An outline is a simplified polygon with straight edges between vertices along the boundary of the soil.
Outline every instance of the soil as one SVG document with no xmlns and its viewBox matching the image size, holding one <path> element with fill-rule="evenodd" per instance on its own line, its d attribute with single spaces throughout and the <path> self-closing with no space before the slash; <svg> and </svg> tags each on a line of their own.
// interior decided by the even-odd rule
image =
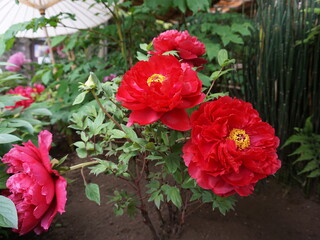
<svg viewBox="0 0 320 240">
<path fill-rule="evenodd" d="M 186 219 L 184 229 L 178 238 L 174 237 L 171 239 L 194 240 L 210 239 L 221 240 L 246 240 L 250 239 L 269 240 L 320 240 L 320 206 L 319 199 L 305 199 L 300 189 L 291 189 L 276 182 L 273 177 L 263 183 L 257 186 L 255 193 L 247 197 L 239 197 L 234 211 L 230 211 L 224 216 L 220 214 L 218 210 L 212 211 L 211 205 L 205 205 Z M 99 184 L 101 193 L 101 206 L 88 200 L 84 193 L 83 181 L 79 172 L 71 172 L 65 176 L 76 181 L 68 185 L 68 199 L 65 214 L 57 215 L 49 231 L 39 236 L 32 233 L 21 237 L 14 236 L 10 239 L 25 240 L 132 240 L 151 240 L 152 236 L 140 216 L 132 219 L 125 215 L 121 216 L 114 216 L 111 204 L 109 204 L 106 195 L 111 194 L 117 188 L 127 187 L 122 181 L 102 174 L 97 177 L 86 174 L 87 180 Z M 75 157 L 71 158 L 73 164 L 80 161 Z"/>
</svg>

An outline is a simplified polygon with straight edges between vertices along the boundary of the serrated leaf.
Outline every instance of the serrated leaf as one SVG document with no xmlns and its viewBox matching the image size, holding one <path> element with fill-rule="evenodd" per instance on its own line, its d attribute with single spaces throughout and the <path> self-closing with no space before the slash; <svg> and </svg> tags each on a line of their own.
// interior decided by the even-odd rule
<svg viewBox="0 0 320 240">
<path fill-rule="evenodd" d="M 99 205 L 100 205 L 100 194 L 99 185 L 98 185 L 94 183 L 88 183 L 87 185 L 86 183 L 85 189 L 85 193 L 88 199 L 95 202 Z"/>
<path fill-rule="evenodd" d="M 0 195 L 0 226 L 2 227 L 13 228 L 17 229 L 18 227 L 18 218 L 16 208 L 13 202 L 8 198 Z"/>
</svg>

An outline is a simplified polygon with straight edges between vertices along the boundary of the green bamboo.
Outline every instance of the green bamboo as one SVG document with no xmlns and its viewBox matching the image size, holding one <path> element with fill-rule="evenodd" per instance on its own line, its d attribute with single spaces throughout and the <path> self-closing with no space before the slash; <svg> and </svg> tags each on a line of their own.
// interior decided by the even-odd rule
<svg viewBox="0 0 320 240">
<path fill-rule="evenodd" d="M 297 44 L 297 41 L 305 39 L 319 16 L 311 11 L 304 10 L 319 7 L 319 3 L 312 0 L 298 1 L 300 0 L 283 0 L 279 1 L 269 0 L 257 0 L 256 28 L 248 45 L 244 62 L 245 96 L 259 111 L 263 119 L 275 127 L 277 135 L 280 137 L 282 144 L 293 132 L 295 127 L 302 127 L 307 117 L 313 115 L 314 128 L 318 134 L 320 130 L 320 78 L 319 74 L 320 68 L 320 37 L 318 36 L 313 43 L 303 44 Z M 287 153 L 282 152 L 280 155 L 284 162 L 289 161 L 285 157 Z"/>
</svg>

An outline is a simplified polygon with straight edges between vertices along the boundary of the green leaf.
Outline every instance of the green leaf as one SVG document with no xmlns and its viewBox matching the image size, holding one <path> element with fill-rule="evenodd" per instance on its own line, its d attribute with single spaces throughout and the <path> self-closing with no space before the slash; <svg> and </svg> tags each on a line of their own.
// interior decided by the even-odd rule
<svg viewBox="0 0 320 240">
<path fill-rule="evenodd" d="M 88 199 L 95 202 L 99 205 L 100 205 L 100 194 L 99 185 L 98 185 L 94 183 L 88 183 L 87 185 L 86 183 L 85 189 L 85 193 Z"/>
<path fill-rule="evenodd" d="M 202 195 L 200 191 L 196 189 L 191 189 L 191 190 L 193 194 L 190 199 L 190 202 L 200 199 Z"/>
<path fill-rule="evenodd" d="M 213 202 L 214 198 L 214 194 L 210 191 L 204 191 L 202 194 L 202 201 L 205 203 Z"/>
<path fill-rule="evenodd" d="M 2 227 L 13 228 L 17 229 L 18 227 L 18 221 L 17 212 L 14 204 L 10 199 L 3 196 L 0 196 L 0 226 Z"/>
<path fill-rule="evenodd" d="M 31 109 L 31 113 L 35 115 L 46 116 L 52 116 L 52 115 L 51 111 L 46 108 L 37 108 L 35 109 Z"/>
<path fill-rule="evenodd" d="M 313 171 L 306 177 L 313 178 L 320 177 L 320 169 L 317 169 Z"/>
<path fill-rule="evenodd" d="M 0 189 L 4 189 L 8 188 L 6 186 L 7 179 L 8 179 L 10 175 L 5 172 L 5 166 L 6 165 L 2 164 L 0 166 Z"/>
<path fill-rule="evenodd" d="M 308 152 L 301 154 L 301 156 L 292 163 L 295 164 L 301 161 L 311 160 L 315 158 L 315 154 L 314 156 L 313 152 Z"/>
<path fill-rule="evenodd" d="M 225 197 L 215 196 L 215 198 L 212 205 L 213 210 L 214 208 L 218 208 L 221 214 L 225 215 L 229 210 L 234 210 L 234 207 L 236 200 L 233 196 L 229 197 Z"/>
<path fill-rule="evenodd" d="M 243 36 L 250 36 L 251 34 L 248 28 L 248 25 L 247 24 L 243 24 L 233 23 L 231 26 L 231 31 L 234 32 L 240 33 Z"/>
<path fill-rule="evenodd" d="M 51 69 L 47 71 L 42 75 L 42 77 L 41 78 L 43 83 L 46 84 L 48 84 L 50 80 L 52 77 L 52 73 Z"/>
<path fill-rule="evenodd" d="M 310 161 L 306 166 L 305 166 L 303 170 L 298 173 L 299 175 L 304 173 L 307 172 L 314 170 L 315 170 L 315 169 L 320 167 L 319 165 L 319 161 L 315 160 Z"/>
<path fill-rule="evenodd" d="M 285 147 L 291 143 L 304 143 L 309 142 L 307 141 L 311 138 L 309 136 L 303 135 L 292 135 L 292 136 L 288 138 L 284 144 L 282 145 L 281 149 Z"/>
<path fill-rule="evenodd" d="M 193 188 L 197 185 L 196 184 L 195 180 L 190 177 L 189 177 L 186 179 L 185 180 L 181 186 L 183 188 L 188 189 Z"/>
<path fill-rule="evenodd" d="M 197 72 L 199 78 L 202 82 L 204 86 L 209 87 L 211 85 L 211 81 L 209 77 L 206 75 L 199 72 Z"/>
<path fill-rule="evenodd" d="M 167 200 L 172 202 L 177 208 L 180 208 L 182 204 L 182 201 L 180 193 L 180 189 L 176 187 L 170 186 L 166 184 L 161 187 L 162 191 L 163 190 L 167 197 Z"/>
<path fill-rule="evenodd" d="M 22 140 L 18 137 L 11 134 L 0 134 L 0 144 L 15 142 L 15 141 L 19 141 Z"/>
<path fill-rule="evenodd" d="M 188 8 L 195 14 L 196 13 L 200 10 L 207 10 L 209 8 L 209 4 L 208 0 L 186 0 Z"/>
<path fill-rule="evenodd" d="M 148 61 L 149 59 L 150 58 L 146 55 L 138 51 L 137 50 L 137 54 L 136 58 L 140 61 Z"/>
<path fill-rule="evenodd" d="M 77 148 L 76 151 L 79 157 L 82 158 L 86 158 L 87 156 L 87 152 L 86 148 Z"/>
<path fill-rule="evenodd" d="M 167 168 L 169 173 L 173 174 L 178 168 L 180 164 L 181 159 L 180 155 L 173 153 L 168 156 L 167 156 L 164 158 L 166 165 Z"/>
<path fill-rule="evenodd" d="M 228 58 L 228 54 L 227 50 L 223 49 L 221 49 L 218 53 L 218 62 L 221 67 Z"/>
<path fill-rule="evenodd" d="M 211 61 L 213 58 L 218 56 L 219 50 L 221 48 L 220 44 L 214 43 L 213 43 L 210 42 L 205 44 L 206 48 L 206 52 L 209 60 Z"/>
<path fill-rule="evenodd" d="M 138 137 L 135 131 L 130 127 L 124 126 L 126 125 L 121 124 L 122 127 L 126 134 L 126 137 L 130 139 L 134 142 L 137 142 L 138 141 Z"/>
<path fill-rule="evenodd" d="M 55 47 L 56 46 L 62 42 L 67 38 L 67 35 L 62 35 L 64 36 L 59 36 L 52 38 L 51 43 L 51 47 Z"/>
<path fill-rule="evenodd" d="M 174 0 L 173 2 L 173 6 L 176 7 L 178 7 L 181 12 L 185 13 L 186 11 L 186 0 Z"/>
<path fill-rule="evenodd" d="M 31 124 L 27 121 L 20 119 L 11 119 L 9 120 L 10 124 L 9 122 L 9 127 L 23 127 L 28 130 L 29 133 L 33 134 L 34 130 L 32 124 Z"/>
<path fill-rule="evenodd" d="M 148 44 L 144 43 L 142 43 L 139 45 L 140 49 L 141 49 L 145 51 L 148 51 Z"/>
<path fill-rule="evenodd" d="M 113 130 L 109 131 L 109 133 L 111 136 L 111 138 L 120 139 L 125 137 L 126 135 L 126 133 L 120 130 L 116 129 L 111 129 Z"/>
<path fill-rule="evenodd" d="M 83 91 L 85 92 L 80 93 L 75 99 L 73 103 L 73 105 L 74 105 L 82 103 L 87 93 L 87 91 Z"/>
</svg>

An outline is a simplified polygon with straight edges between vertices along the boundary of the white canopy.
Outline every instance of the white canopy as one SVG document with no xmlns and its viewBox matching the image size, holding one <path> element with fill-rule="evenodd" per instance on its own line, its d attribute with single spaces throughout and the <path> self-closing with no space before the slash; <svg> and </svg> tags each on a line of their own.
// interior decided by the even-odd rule
<svg viewBox="0 0 320 240">
<path fill-rule="evenodd" d="M 67 12 L 76 15 L 76 21 L 69 19 L 62 20 L 62 23 L 68 27 L 60 26 L 55 28 L 51 27 L 47 27 L 49 37 L 60 35 L 65 35 L 73 33 L 81 29 L 91 28 L 108 21 L 111 17 L 111 13 L 107 10 L 103 4 L 98 4 L 93 0 L 78 0 L 74 1 L 68 0 L 18 0 L 22 3 L 16 4 L 14 0 L 0 0 L 0 34 L 4 33 L 10 26 L 14 24 L 31 20 L 33 18 L 37 18 L 41 16 L 39 10 L 44 9 L 45 11 L 45 17 L 49 18 L 62 12 Z M 44 29 L 40 29 L 34 33 L 32 30 L 25 31 L 18 33 L 17 37 L 28 38 L 43 38 L 47 37 Z"/>
</svg>

